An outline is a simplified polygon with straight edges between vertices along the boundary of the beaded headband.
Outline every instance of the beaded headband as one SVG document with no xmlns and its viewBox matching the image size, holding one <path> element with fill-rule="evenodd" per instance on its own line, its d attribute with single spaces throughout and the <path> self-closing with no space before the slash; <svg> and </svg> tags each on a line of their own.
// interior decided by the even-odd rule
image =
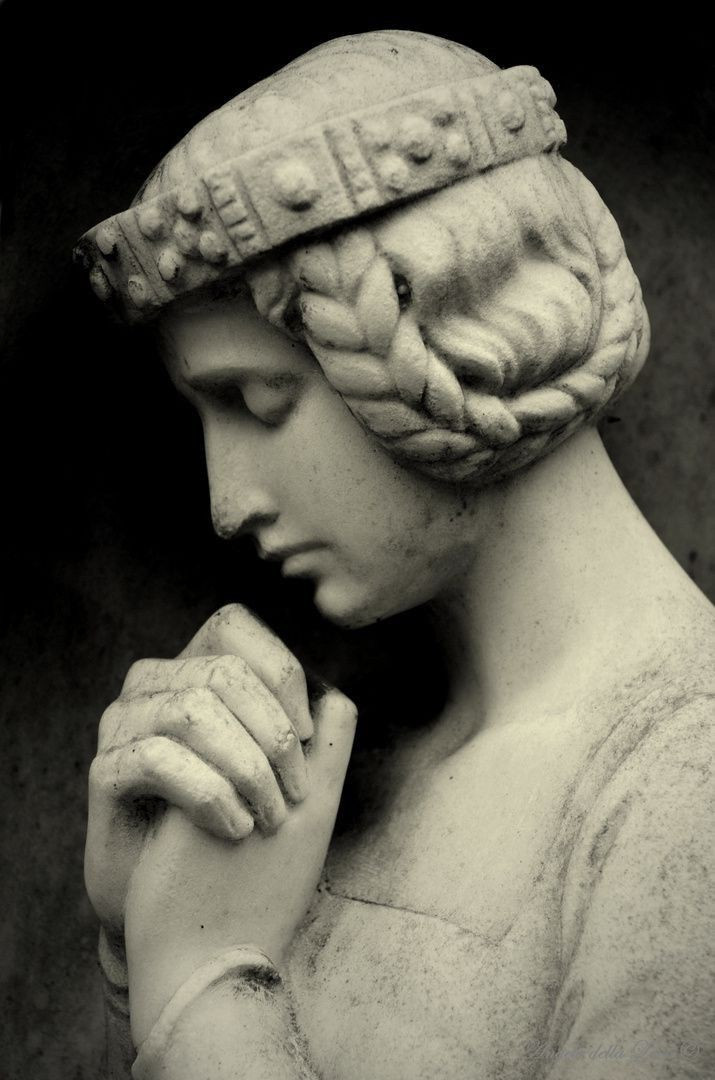
<svg viewBox="0 0 715 1080">
<path fill-rule="evenodd" d="M 550 85 L 533 67 L 521 66 L 410 94 L 310 126 L 221 163 L 193 181 L 139 203 L 88 231 L 78 243 L 74 257 L 88 272 L 93 290 L 129 322 L 144 321 L 175 299 L 236 274 L 244 264 L 288 242 L 420 196 L 505 163 L 556 149 L 567 140 L 565 127 L 553 108 L 556 98 Z"/>
</svg>

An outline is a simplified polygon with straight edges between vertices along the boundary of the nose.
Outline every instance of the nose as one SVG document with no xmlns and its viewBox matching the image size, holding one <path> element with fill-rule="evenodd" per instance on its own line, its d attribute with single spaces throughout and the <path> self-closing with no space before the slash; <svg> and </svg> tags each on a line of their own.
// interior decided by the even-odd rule
<svg viewBox="0 0 715 1080">
<path fill-rule="evenodd" d="M 220 538 L 229 539 L 256 532 L 258 528 L 274 522 L 278 517 L 278 509 L 267 484 L 260 462 L 249 443 L 242 439 L 229 439 L 224 433 L 206 427 L 205 432 L 205 451 L 210 493 L 212 522 L 214 530 Z"/>
</svg>

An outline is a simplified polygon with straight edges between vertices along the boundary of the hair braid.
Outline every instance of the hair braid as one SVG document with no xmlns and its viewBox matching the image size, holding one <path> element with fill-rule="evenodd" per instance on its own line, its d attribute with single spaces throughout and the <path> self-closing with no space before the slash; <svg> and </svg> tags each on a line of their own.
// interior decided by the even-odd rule
<svg viewBox="0 0 715 1080">
<path fill-rule="evenodd" d="M 513 213 L 521 229 L 522 246 L 511 270 L 482 302 L 457 311 L 443 305 L 422 321 L 409 298 L 410 283 L 395 270 L 381 241 L 380 224 L 358 227 L 293 252 L 279 263 L 254 270 L 248 277 L 258 309 L 271 321 L 286 328 L 291 304 L 299 304 L 303 336 L 327 377 L 359 420 L 393 456 L 435 478 L 456 483 L 495 480 L 537 458 L 596 413 L 636 376 L 648 347 L 648 328 L 638 282 L 628 261 L 617 226 L 592 186 L 571 166 L 560 160 L 534 163 L 548 211 L 540 230 L 533 220 L 534 191 L 527 189 Z M 458 270 L 459 244 L 454 229 L 439 240 Z M 539 235 L 538 256 L 533 255 L 535 233 Z M 465 183 L 493 183 L 493 177 Z"/>
</svg>

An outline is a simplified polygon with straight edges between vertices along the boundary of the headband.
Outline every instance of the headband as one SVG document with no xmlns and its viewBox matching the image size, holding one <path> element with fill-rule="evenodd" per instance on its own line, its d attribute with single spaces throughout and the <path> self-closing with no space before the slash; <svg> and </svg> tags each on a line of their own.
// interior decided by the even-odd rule
<svg viewBox="0 0 715 1080">
<path fill-rule="evenodd" d="M 236 274 L 244 264 L 293 241 L 416 198 L 511 161 L 555 150 L 566 141 L 565 127 L 553 108 L 556 100 L 551 86 L 533 67 L 521 66 L 424 90 L 320 122 L 222 162 L 185 183 L 137 204 L 92 228 L 79 240 L 74 257 L 88 272 L 92 290 L 128 323 L 145 321 L 172 301 Z"/>
</svg>

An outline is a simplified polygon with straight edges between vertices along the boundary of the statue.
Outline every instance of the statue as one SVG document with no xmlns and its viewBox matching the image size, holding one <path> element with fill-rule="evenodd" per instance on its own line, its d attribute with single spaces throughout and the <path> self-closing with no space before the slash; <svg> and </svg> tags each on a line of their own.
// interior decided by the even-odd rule
<svg viewBox="0 0 715 1080">
<path fill-rule="evenodd" d="M 559 154 L 566 137 L 550 85 L 531 66 L 502 70 L 467 48 L 422 34 L 379 32 L 327 42 L 206 118 L 158 165 L 129 209 L 88 232 L 77 248 L 95 291 L 120 318 L 152 325 L 172 381 L 202 414 L 214 525 L 219 536 L 253 535 L 262 557 L 281 561 L 283 574 L 313 581 L 318 611 L 338 625 L 361 627 L 423 604 L 432 606 L 450 662 L 450 692 L 444 711 L 428 728 L 405 728 L 380 755 L 351 756 L 356 710 L 338 689 L 310 685 L 294 656 L 249 610 L 231 605 L 216 613 L 175 660 L 140 660 L 103 717 L 92 775 L 85 879 L 101 925 L 100 957 L 108 988 L 111 1075 L 137 1079 L 493 1077 L 707 1077 L 715 1069 L 705 1030 L 714 939 L 704 840 L 712 826 L 709 731 L 714 633 L 712 610 L 639 515 L 605 454 L 594 421 L 637 374 L 650 343 L 647 315 L 617 227 L 590 183 Z M 347 768 L 362 776 L 361 825 L 331 837 Z"/>
</svg>

